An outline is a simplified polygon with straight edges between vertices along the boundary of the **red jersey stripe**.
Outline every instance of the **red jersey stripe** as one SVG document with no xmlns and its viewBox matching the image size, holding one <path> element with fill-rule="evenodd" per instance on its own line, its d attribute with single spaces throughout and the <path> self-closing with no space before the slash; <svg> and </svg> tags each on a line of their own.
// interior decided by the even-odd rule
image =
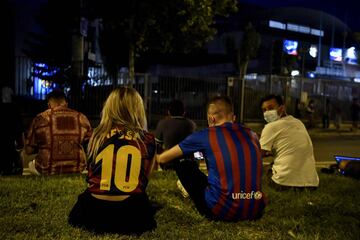
<svg viewBox="0 0 360 240">
<path fill-rule="evenodd" d="M 225 171 L 222 153 L 219 144 L 218 144 L 216 128 L 209 128 L 209 141 L 211 148 L 213 151 L 216 162 L 217 168 L 220 173 L 225 173 Z M 222 210 L 222 205 L 223 207 L 226 200 L 227 199 L 222 198 L 220 194 L 220 200 L 219 198 L 216 204 L 213 208 L 212 211 L 216 216 L 219 215 L 221 210 Z M 221 189 L 227 189 L 227 181 L 223 174 L 219 174 L 220 178 Z"/>
</svg>

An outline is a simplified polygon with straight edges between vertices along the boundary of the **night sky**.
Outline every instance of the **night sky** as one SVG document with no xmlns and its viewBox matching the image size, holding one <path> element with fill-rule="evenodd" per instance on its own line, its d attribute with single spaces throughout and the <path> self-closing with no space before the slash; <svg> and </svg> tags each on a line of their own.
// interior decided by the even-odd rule
<svg viewBox="0 0 360 240">
<path fill-rule="evenodd" d="M 289 1 L 283 0 L 240 0 L 240 4 L 242 2 L 271 8 L 276 7 L 302 7 L 320 10 L 335 16 L 344 22 L 354 31 L 360 32 L 360 11 L 360 0 L 293 0 Z M 16 51 L 19 55 L 23 39 L 27 31 L 32 31 L 37 28 L 33 15 L 39 10 L 39 6 L 48 0 L 9 0 L 7 1 L 16 7 L 16 17 L 17 21 L 16 28 L 17 36 L 16 40 L 18 44 L 16 44 L 17 48 Z"/>
<path fill-rule="evenodd" d="M 341 20 L 345 23 L 354 31 L 360 32 L 360 0 L 293 0 L 289 1 L 283 0 L 240 0 L 240 2 L 248 3 L 261 6 L 270 8 L 277 7 L 303 7 L 323 11 L 327 13 L 335 16 Z"/>
</svg>

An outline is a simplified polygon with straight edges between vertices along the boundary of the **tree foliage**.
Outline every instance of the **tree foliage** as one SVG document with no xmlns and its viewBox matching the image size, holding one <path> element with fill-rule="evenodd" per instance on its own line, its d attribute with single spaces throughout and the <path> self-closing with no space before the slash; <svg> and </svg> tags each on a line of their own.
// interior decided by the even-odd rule
<svg viewBox="0 0 360 240">
<path fill-rule="evenodd" d="M 80 8 L 79 1 L 63 0 L 48 0 L 48 2 L 42 5 L 38 13 L 35 18 L 40 28 L 38 32 L 32 32 L 28 33 L 23 51 L 26 55 L 35 61 L 44 62 L 56 66 L 68 66 L 71 64 L 72 48 L 72 35 L 75 29 L 78 29 L 79 24 Z"/>
<path fill-rule="evenodd" d="M 128 63 L 130 74 L 130 78 L 133 79 L 135 57 L 139 57 L 142 53 L 151 51 L 163 53 L 186 53 L 201 47 L 215 35 L 216 31 L 214 26 L 215 16 L 228 16 L 228 14 L 237 10 L 236 4 L 237 0 L 127 0 L 121 1 L 120 6 L 118 2 L 113 1 L 95 0 L 85 0 L 88 14 L 92 18 L 98 18 L 102 19 L 101 45 L 102 55 L 107 66 L 114 74 L 114 69 L 118 69 L 118 66 L 123 63 L 125 53 L 127 50 Z"/>
</svg>

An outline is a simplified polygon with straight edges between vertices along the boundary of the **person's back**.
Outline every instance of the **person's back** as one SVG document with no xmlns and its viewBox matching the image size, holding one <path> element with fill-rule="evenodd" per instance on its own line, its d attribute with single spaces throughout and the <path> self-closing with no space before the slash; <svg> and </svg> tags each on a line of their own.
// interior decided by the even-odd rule
<svg viewBox="0 0 360 240">
<path fill-rule="evenodd" d="M 78 200 L 69 214 L 68 222 L 72 225 L 100 233 L 105 232 L 110 232 L 130 234 L 139 234 L 157 227 L 154 217 L 155 212 L 150 203 L 146 190 L 155 161 L 156 148 L 155 137 L 147 131 L 147 124 L 143 101 L 140 95 L 134 88 L 124 87 L 119 87 L 112 90 L 104 104 L 99 125 L 95 129 L 90 139 L 88 149 L 89 165 L 86 190 L 80 194 Z"/>
<path fill-rule="evenodd" d="M 278 120 L 267 124 L 267 125 L 262 132 L 261 136 L 262 136 L 261 142 L 262 146 L 271 146 L 275 150 L 274 154 L 275 160 L 273 166 L 273 174 L 272 178 L 276 183 L 287 186 L 316 186 L 318 183 L 318 179 L 315 166 L 315 161 L 313 153 L 313 146 L 309 135 L 303 123 L 290 115 L 288 115 Z"/>
<path fill-rule="evenodd" d="M 256 219 L 257 215 L 264 207 L 263 193 L 261 191 L 261 180 L 262 162 L 260 154 L 260 146 L 256 134 L 248 128 L 236 123 L 224 123 L 224 124 L 207 128 L 198 132 L 179 144 L 185 155 L 200 148 L 206 159 L 208 174 L 208 187 L 205 192 L 205 197 L 209 207 L 217 218 L 225 220 L 233 220 Z M 249 209 L 257 209 L 255 212 Z"/>
<path fill-rule="evenodd" d="M 91 134 L 91 126 L 87 117 L 83 114 L 67 107 L 67 104 L 56 104 L 36 116 L 32 122 L 28 132 L 26 142 L 27 154 L 36 153 L 35 160 L 35 168 L 38 173 L 43 174 L 81 173 L 86 167 L 86 156 L 83 147 L 84 142 L 90 138 Z M 59 93 L 55 91 L 49 94 L 49 104 L 60 95 L 61 102 L 65 101 L 64 96 L 62 92 Z"/>
<path fill-rule="evenodd" d="M 286 113 L 286 107 L 280 95 L 268 95 L 261 100 L 261 108 L 264 115 L 264 119 L 268 122 L 262 131 L 260 141 L 263 157 L 274 156 L 272 168 L 272 182 L 277 189 L 303 188 L 306 187 L 314 188 L 318 186 L 319 180 L 316 170 L 315 161 L 312 142 L 305 126 L 301 121 Z"/>
<path fill-rule="evenodd" d="M 207 110 L 208 121 L 209 127 L 194 133 L 169 150 L 162 153 L 159 157 L 159 163 L 166 163 L 174 159 L 197 152 L 202 152 L 206 162 L 208 176 L 201 172 L 194 161 L 188 160 L 178 161 L 175 169 L 182 184 L 194 202 L 196 207 L 200 213 L 212 219 L 229 221 L 248 220 L 253 220 L 261 217 L 265 206 L 265 197 L 262 192 L 261 187 L 262 163 L 260 145 L 256 134 L 248 128 L 243 127 L 241 124 L 234 123 L 233 107 L 230 98 L 223 96 L 218 96 L 210 100 Z"/>
<path fill-rule="evenodd" d="M 148 178 L 152 169 L 153 161 L 153 157 L 155 153 L 155 141 L 154 136 L 146 131 L 135 133 L 129 130 L 117 128 L 113 128 L 100 148 L 98 155 L 89 160 L 89 170 L 87 179 L 89 184 L 88 191 L 101 197 L 101 195 L 132 195 L 142 193 L 144 193 L 148 182 Z M 126 173 L 127 169 L 126 166 L 119 164 L 120 161 L 116 158 L 120 159 L 122 155 L 126 155 L 131 156 L 131 163 L 133 166 L 130 170 L 128 180 L 121 181 L 119 176 Z M 115 178 L 115 186 L 113 186 L 104 178 L 107 176 Z M 118 156 L 114 159 L 114 151 Z M 116 169 L 114 173 L 113 169 L 114 165 Z M 110 172 L 104 172 L 106 168 Z"/>
<path fill-rule="evenodd" d="M 194 132 L 195 128 L 195 123 L 190 120 L 184 117 L 178 116 L 171 116 L 160 121 L 156 130 L 156 138 L 158 139 L 162 139 L 164 149 L 168 149 L 174 146 L 184 139 L 193 132 Z"/>
<path fill-rule="evenodd" d="M 156 140 L 162 145 L 164 149 L 168 149 L 174 146 L 184 139 L 189 135 L 195 131 L 196 125 L 193 121 L 185 117 L 185 112 L 183 103 L 179 100 L 173 100 L 170 105 L 168 111 L 168 117 L 165 118 L 159 121 L 155 132 Z"/>
</svg>

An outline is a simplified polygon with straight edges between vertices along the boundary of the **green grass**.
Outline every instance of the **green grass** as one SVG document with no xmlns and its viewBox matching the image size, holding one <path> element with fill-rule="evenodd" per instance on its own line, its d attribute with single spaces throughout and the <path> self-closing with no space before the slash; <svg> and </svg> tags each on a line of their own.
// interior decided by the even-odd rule
<svg viewBox="0 0 360 240">
<path fill-rule="evenodd" d="M 67 224 L 67 215 L 76 201 L 77 197 L 86 187 L 84 176 L 54 176 L 50 177 L 18 176 L 0 177 L 0 239 L 132 239 L 264 239 L 360 239 L 360 182 L 355 180 L 339 176 L 320 174 L 320 188 L 315 191 L 293 192 L 277 192 L 264 185 L 264 190 L 269 200 L 269 204 L 262 219 L 255 221 L 249 221 L 234 223 L 217 222 L 208 220 L 198 214 L 190 200 L 182 198 L 176 187 L 176 176 L 173 171 L 154 172 L 148 188 L 148 193 L 151 200 L 162 206 L 155 216 L 158 226 L 154 231 L 145 233 L 139 237 L 113 234 L 97 235 L 81 229 L 73 228 Z"/>
</svg>

